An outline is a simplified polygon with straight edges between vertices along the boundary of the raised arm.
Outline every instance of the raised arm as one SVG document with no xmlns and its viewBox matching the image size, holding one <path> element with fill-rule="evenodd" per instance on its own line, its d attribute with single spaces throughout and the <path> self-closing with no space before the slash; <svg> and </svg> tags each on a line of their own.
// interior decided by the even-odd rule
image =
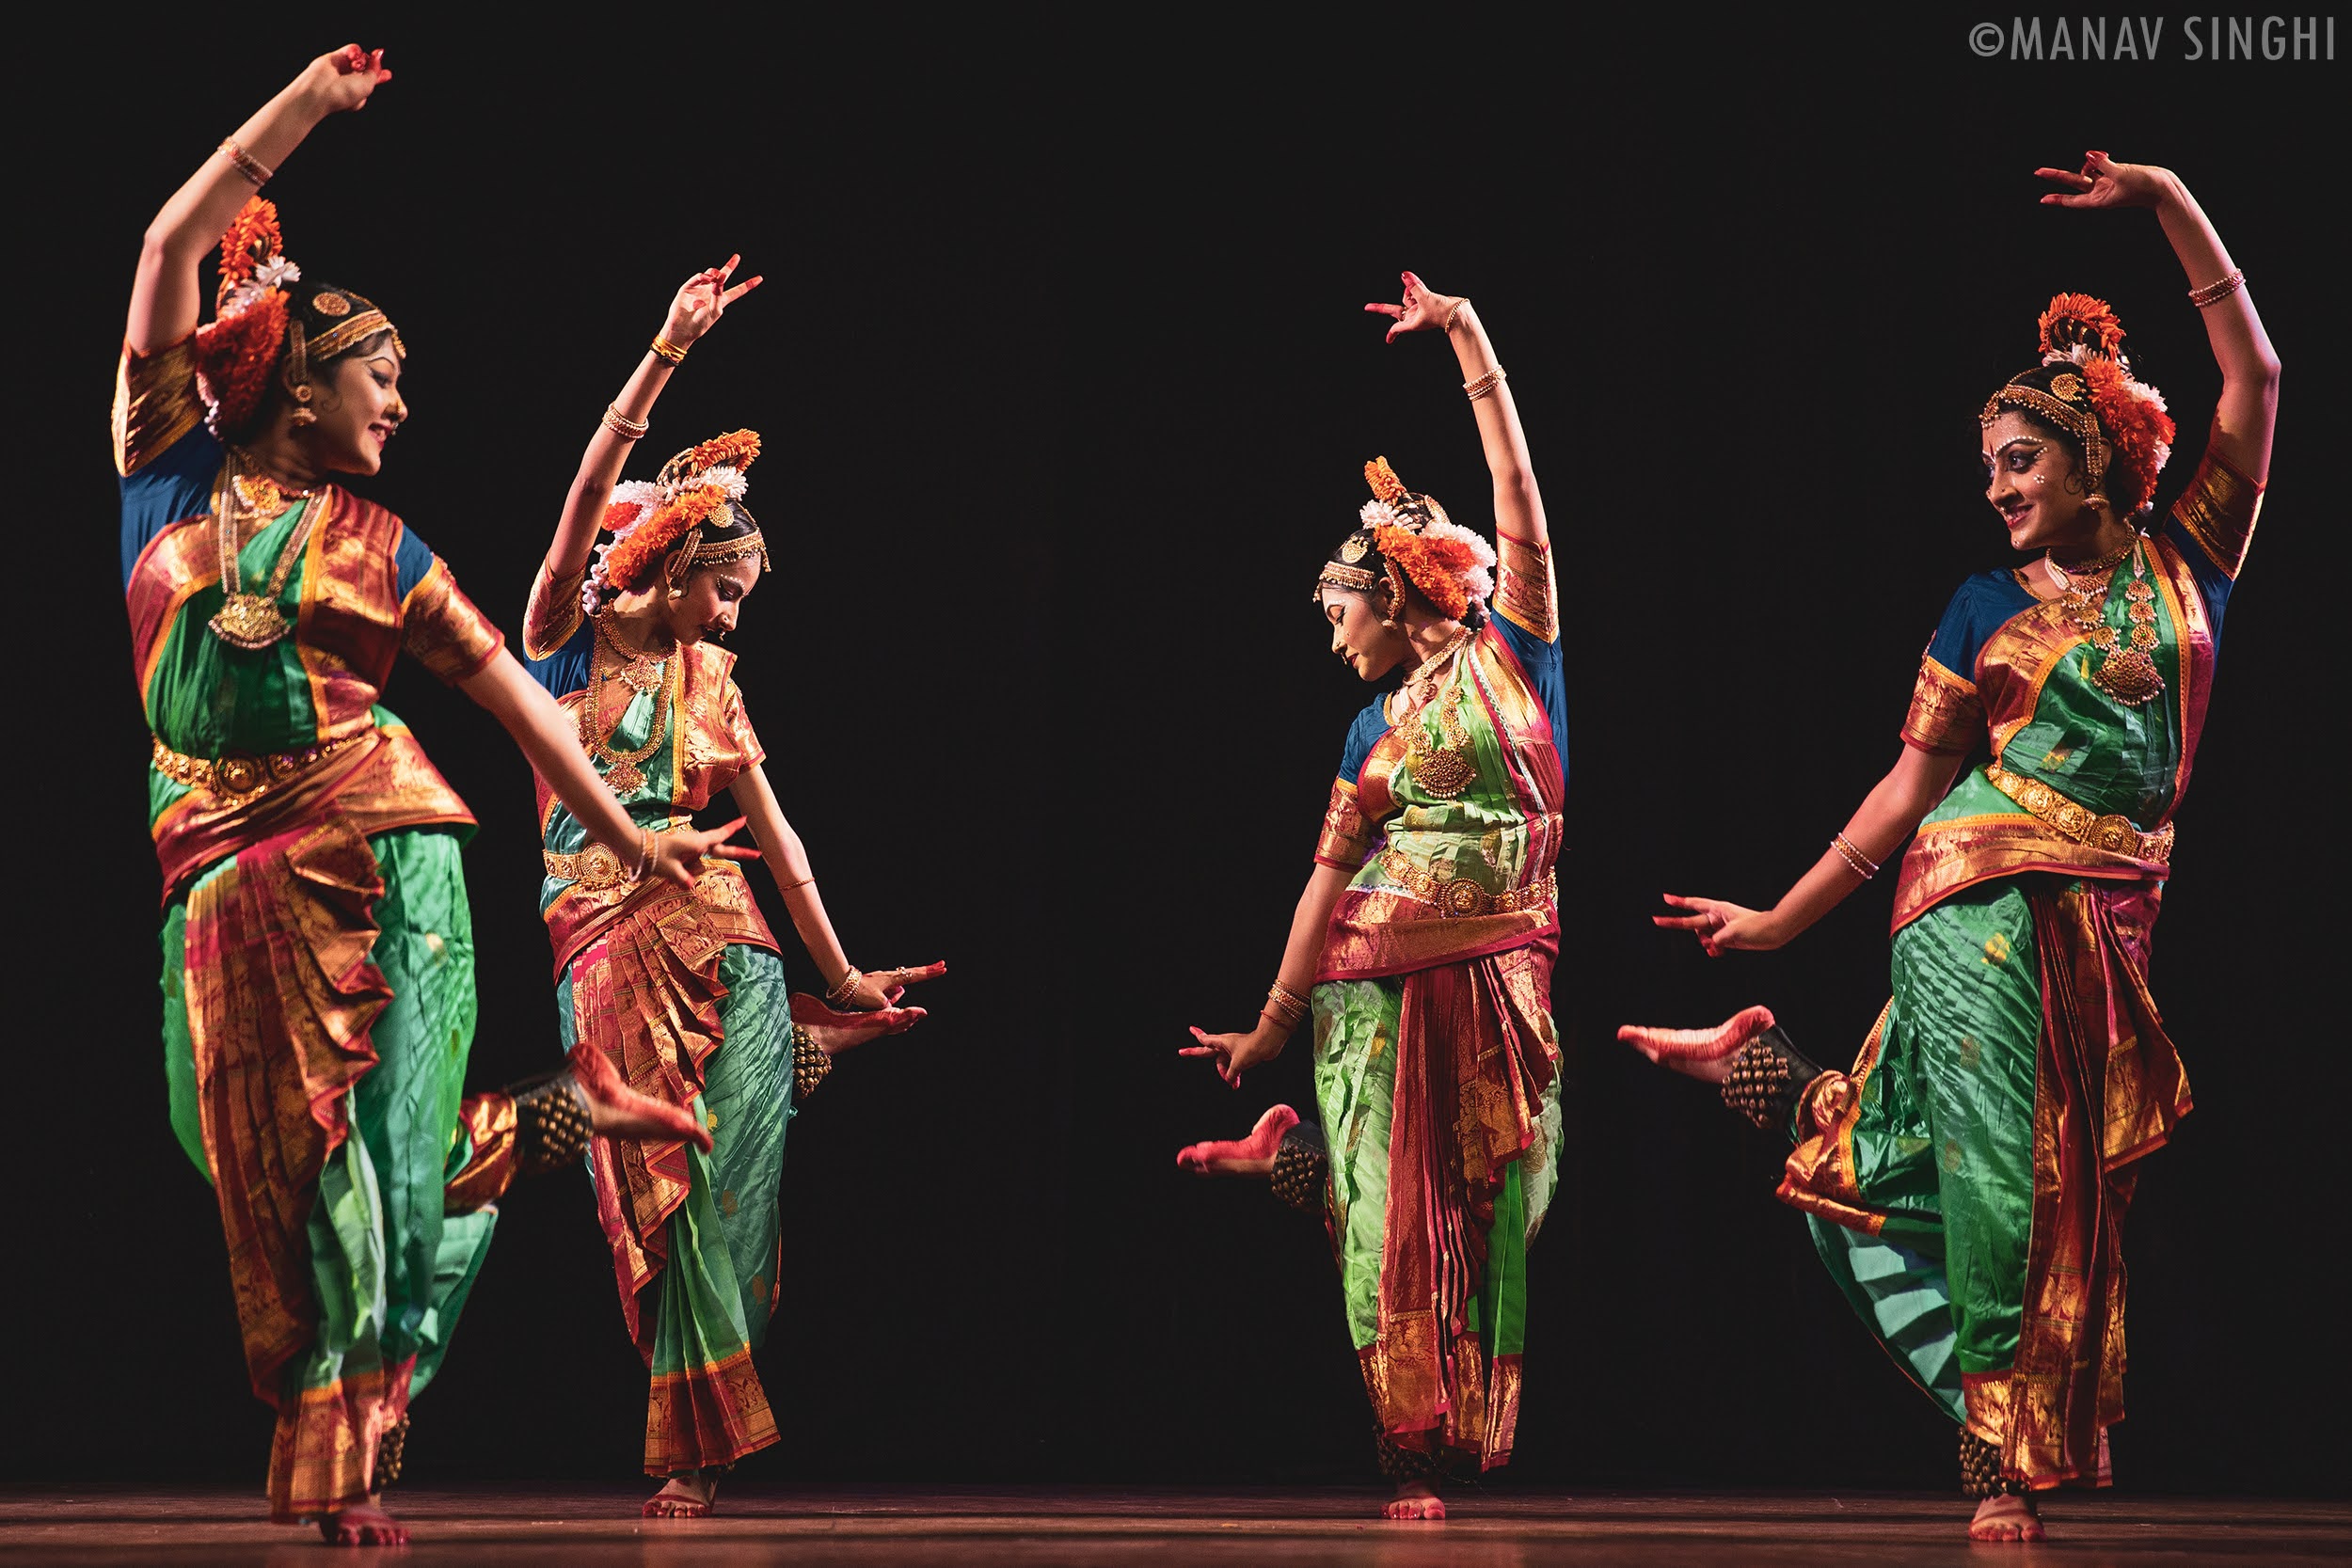
<svg viewBox="0 0 2352 1568">
<path fill-rule="evenodd" d="M 740 256 L 731 256 L 724 264 L 699 272 L 677 290 L 661 326 L 588 441 L 547 554 L 533 583 L 525 619 L 525 651 L 542 658 L 558 648 L 577 626 L 579 595 L 599 526 L 631 447 L 646 431 L 653 406 L 688 349 L 717 324 L 726 307 L 759 285 L 759 276 L 731 286 L 728 282 Z"/>
<path fill-rule="evenodd" d="M 1351 879 L 1351 872 L 1318 861 L 1298 902 L 1276 978 L 1276 989 L 1295 1000 L 1293 1011 L 1303 1008 L 1319 965 L 1333 911 Z M 1183 1055 L 1216 1058 L 1216 1066 L 1228 1084 L 1238 1088 L 1243 1073 L 1249 1068 L 1279 1056 L 1300 1018 L 1280 1016 L 1275 990 L 1270 990 L 1268 1003 L 1251 1031 L 1216 1036 L 1195 1026 L 1191 1031 L 1197 1044 L 1179 1050 Z"/>
<path fill-rule="evenodd" d="M 1479 430 L 1493 485 L 1493 508 L 1498 528 L 1504 535 L 1536 546 L 1549 546 L 1548 526 L 1522 426 L 1486 331 L 1469 299 L 1433 293 L 1412 272 L 1404 272 L 1402 304 L 1370 303 L 1365 309 L 1392 318 L 1387 341 L 1418 330 L 1443 330 L 1454 349 Z"/>
<path fill-rule="evenodd" d="M 392 76 L 382 65 L 382 50 L 369 52 L 353 43 L 316 59 L 232 134 L 165 203 L 146 230 L 130 301 L 125 336 L 130 348 L 142 356 L 182 341 L 197 327 L 200 309 L 199 265 L 246 201 L 322 120 L 335 112 L 363 108 L 373 91 Z"/>
<path fill-rule="evenodd" d="M 2043 204 L 2073 208 L 2153 207 L 2197 300 L 2223 382 L 2215 415 L 2213 448 L 2231 466 L 2259 484 L 2265 481 L 2275 422 L 2280 363 L 2244 282 L 2214 227 L 2176 173 L 2163 167 L 2115 163 L 2103 151 L 2090 151 L 2080 173 L 2043 167 L 2037 174 L 2069 188 L 2042 196 Z"/>
<path fill-rule="evenodd" d="M 1652 917 L 1657 926 L 1692 930 L 1710 957 L 1733 950 L 1767 950 L 1781 947 L 1824 916 L 1889 860 L 1948 791 L 1965 754 L 1931 752 L 1907 744 L 1891 770 L 1873 787 L 1831 847 L 1771 910 L 1756 911 L 1723 900 L 1665 895 L 1665 902 L 1690 913 Z"/>
</svg>

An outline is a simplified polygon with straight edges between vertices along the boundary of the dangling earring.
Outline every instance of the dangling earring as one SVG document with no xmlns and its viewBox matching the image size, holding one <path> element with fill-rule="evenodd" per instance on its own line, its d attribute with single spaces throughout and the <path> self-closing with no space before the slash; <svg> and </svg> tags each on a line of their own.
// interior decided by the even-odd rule
<svg viewBox="0 0 2352 1568">
<path fill-rule="evenodd" d="M 313 388 L 307 383 L 297 387 L 294 390 L 295 405 L 291 417 L 291 424 L 297 429 L 316 424 L 318 415 L 310 405 L 313 395 Z"/>
</svg>

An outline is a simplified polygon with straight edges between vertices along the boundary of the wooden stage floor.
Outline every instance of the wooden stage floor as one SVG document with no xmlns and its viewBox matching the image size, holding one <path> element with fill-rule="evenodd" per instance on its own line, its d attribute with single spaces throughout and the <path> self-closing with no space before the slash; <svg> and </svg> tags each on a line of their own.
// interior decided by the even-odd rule
<svg viewBox="0 0 2352 1568">
<path fill-rule="evenodd" d="M 580 1565 L 929 1564 L 1362 1564 L 1381 1568 L 1516 1568 L 1532 1564 L 1935 1563 L 2053 1560 L 2080 1564 L 2319 1563 L 2352 1560 L 2352 1502 L 2062 1496 L 2045 1509 L 2054 1539 L 2040 1548 L 1971 1547 L 1961 1533 L 1966 1511 L 1959 1499 L 1896 1495 L 1469 1494 L 1444 1523 L 1393 1524 L 1377 1518 L 1371 1491 L 1058 1488 L 743 1488 L 709 1521 L 656 1523 L 637 1517 L 638 1487 L 529 1485 L 501 1489 L 403 1489 L 395 1503 L 416 1538 L 399 1556 L 411 1563 Z M 259 1500 L 244 1489 L 9 1485 L 0 1486 L 0 1558 L 12 1562 L 147 1565 L 319 1564 L 328 1554 L 311 1531 L 258 1522 Z"/>
</svg>

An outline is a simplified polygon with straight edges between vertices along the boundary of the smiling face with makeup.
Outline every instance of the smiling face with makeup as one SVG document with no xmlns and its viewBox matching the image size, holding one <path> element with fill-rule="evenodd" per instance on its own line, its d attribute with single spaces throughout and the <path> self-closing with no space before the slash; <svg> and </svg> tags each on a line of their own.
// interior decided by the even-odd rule
<svg viewBox="0 0 2352 1568">
<path fill-rule="evenodd" d="M 2016 409 L 2006 409 L 1983 430 L 1982 458 L 1988 500 L 2000 515 L 2012 547 L 2022 551 L 2054 550 L 2062 558 L 2094 553 L 2114 523 L 2112 507 L 2089 485 L 2074 445 Z"/>
<path fill-rule="evenodd" d="M 380 470 L 385 447 L 407 417 L 407 407 L 398 388 L 404 361 L 389 330 L 321 367 L 309 379 L 312 395 L 308 404 L 317 419 L 297 436 L 307 444 L 312 467 L 321 472 L 372 475 Z"/>
</svg>

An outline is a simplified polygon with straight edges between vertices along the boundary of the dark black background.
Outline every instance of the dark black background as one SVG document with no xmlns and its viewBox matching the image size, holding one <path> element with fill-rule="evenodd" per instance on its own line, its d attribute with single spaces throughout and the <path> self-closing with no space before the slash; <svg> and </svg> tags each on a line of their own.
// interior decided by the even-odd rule
<svg viewBox="0 0 2352 1568">
<path fill-rule="evenodd" d="M 414 420 L 369 492 L 406 516 L 510 629 L 581 447 L 684 275 L 736 249 L 770 280 L 692 357 L 658 407 L 642 463 L 739 423 L 768 436 L 750 498 L 778 552 L 737 640 L 749 705 L 850 952 L 868 967 L 947 957 L 920 1031 L 848 1059 L 790 1133 L 783 1304 L 760 1362 L 785 1438 L 746 1479 L 1341 1479 L 1366 1475 L 1367 1421 L 1321 1235 L 1260 1193 L 1180 1180 L 1172 1150 L 1311 1094 L 1303 1047 L 1232 1093 L 1175 1053 L 1186 1023 L 1241 1027 L 1272 972 L 1346 723 L 1366 694 L 1327 653 L 1306 590 L 1376 452 L 1482 529 L 1486 476 L 1450 355 L 1430 337 L 1384 347 L 1362 301 L 1394 298 L 1400 266 L 1480 302 L 1531 436 L 1560 560 L 1572 732 L 1559 1014 L 1570 1045 L 1565 1180 L 1534 1263 L 1520 1462 L 1498 1484 L 1948 1484 L 1950 1428 L 1885 1364 L 1770 1192 L 1781 1150 L 1613 1042 L 1619 1022 L 1699 1022 L 1763 999 L 1817 1055 L 1843 1056 L 1884 999 L 1886 878 L 1784 953 L 1709 961 L 1645 921 L 1661 889 L 1769 902 L 1891 762 L 1918 651 L 1961 577 L 2010 560 L 1978 492 L 1976 408 L 2032 352 L 2035 313 L 2058 288 L 2109 297 L 2184 429 L 2162 502 L 2193 468 L 2218 379 L 2153 217 L 2041 210 L 2031 169 L 2097 147 L 2180 170 L 2248 272 L 2287 369 L 2273 484 L 2186 807 L 2154 978 L 2201 1107 L 2144 1175 L 2132 1220 L 2131 1420 L 2115 1433 L 2121 1484 L 2142 1489 L 2329 1489 L 2346 1373 L 2327 1347 L 2337 1307 L 2344 1031 L 2320 1010 L 2340 922 L 2341 463 L 2340 63 L 2103 64 L 1979 60 L 1963 11 L 1866 24 L 1707 23 L 1661 11 L 1645 23 L 1532 31 L 1450 21 L 1309 52 L 1249 37 L 1041 24 L 825 36 L 650 11 L 594 39 L 369 27 L 399 74 L 368 111 L 323 126 L 271 188 L 305 271 L 373 294 L 404 328 Z M 0 1471 L 13 1477 L 260 1479 L 270 1418 L 246 1389 L 212 1199 L 165 1122 L 140 721 L 123 647 L 103 408 L 140 227 L 204 151 L 333 37 L 282 31 L 193 23 L 13 58 L 15 587 L 23 802 L 13 848 L 11 1210 Z M 411 1478 L 632 1475 L 644 1399 L 583 1182 L 517 1189 L 442 1378 L 420 1406 Z M 471 1082 L 488 1086 L 548 1066 L 555 1040 L 525 767 L 488 719 L 411 669 L 389 694 L 483 821 L 469 855 L 483 1005 Z"/>
</svg>

